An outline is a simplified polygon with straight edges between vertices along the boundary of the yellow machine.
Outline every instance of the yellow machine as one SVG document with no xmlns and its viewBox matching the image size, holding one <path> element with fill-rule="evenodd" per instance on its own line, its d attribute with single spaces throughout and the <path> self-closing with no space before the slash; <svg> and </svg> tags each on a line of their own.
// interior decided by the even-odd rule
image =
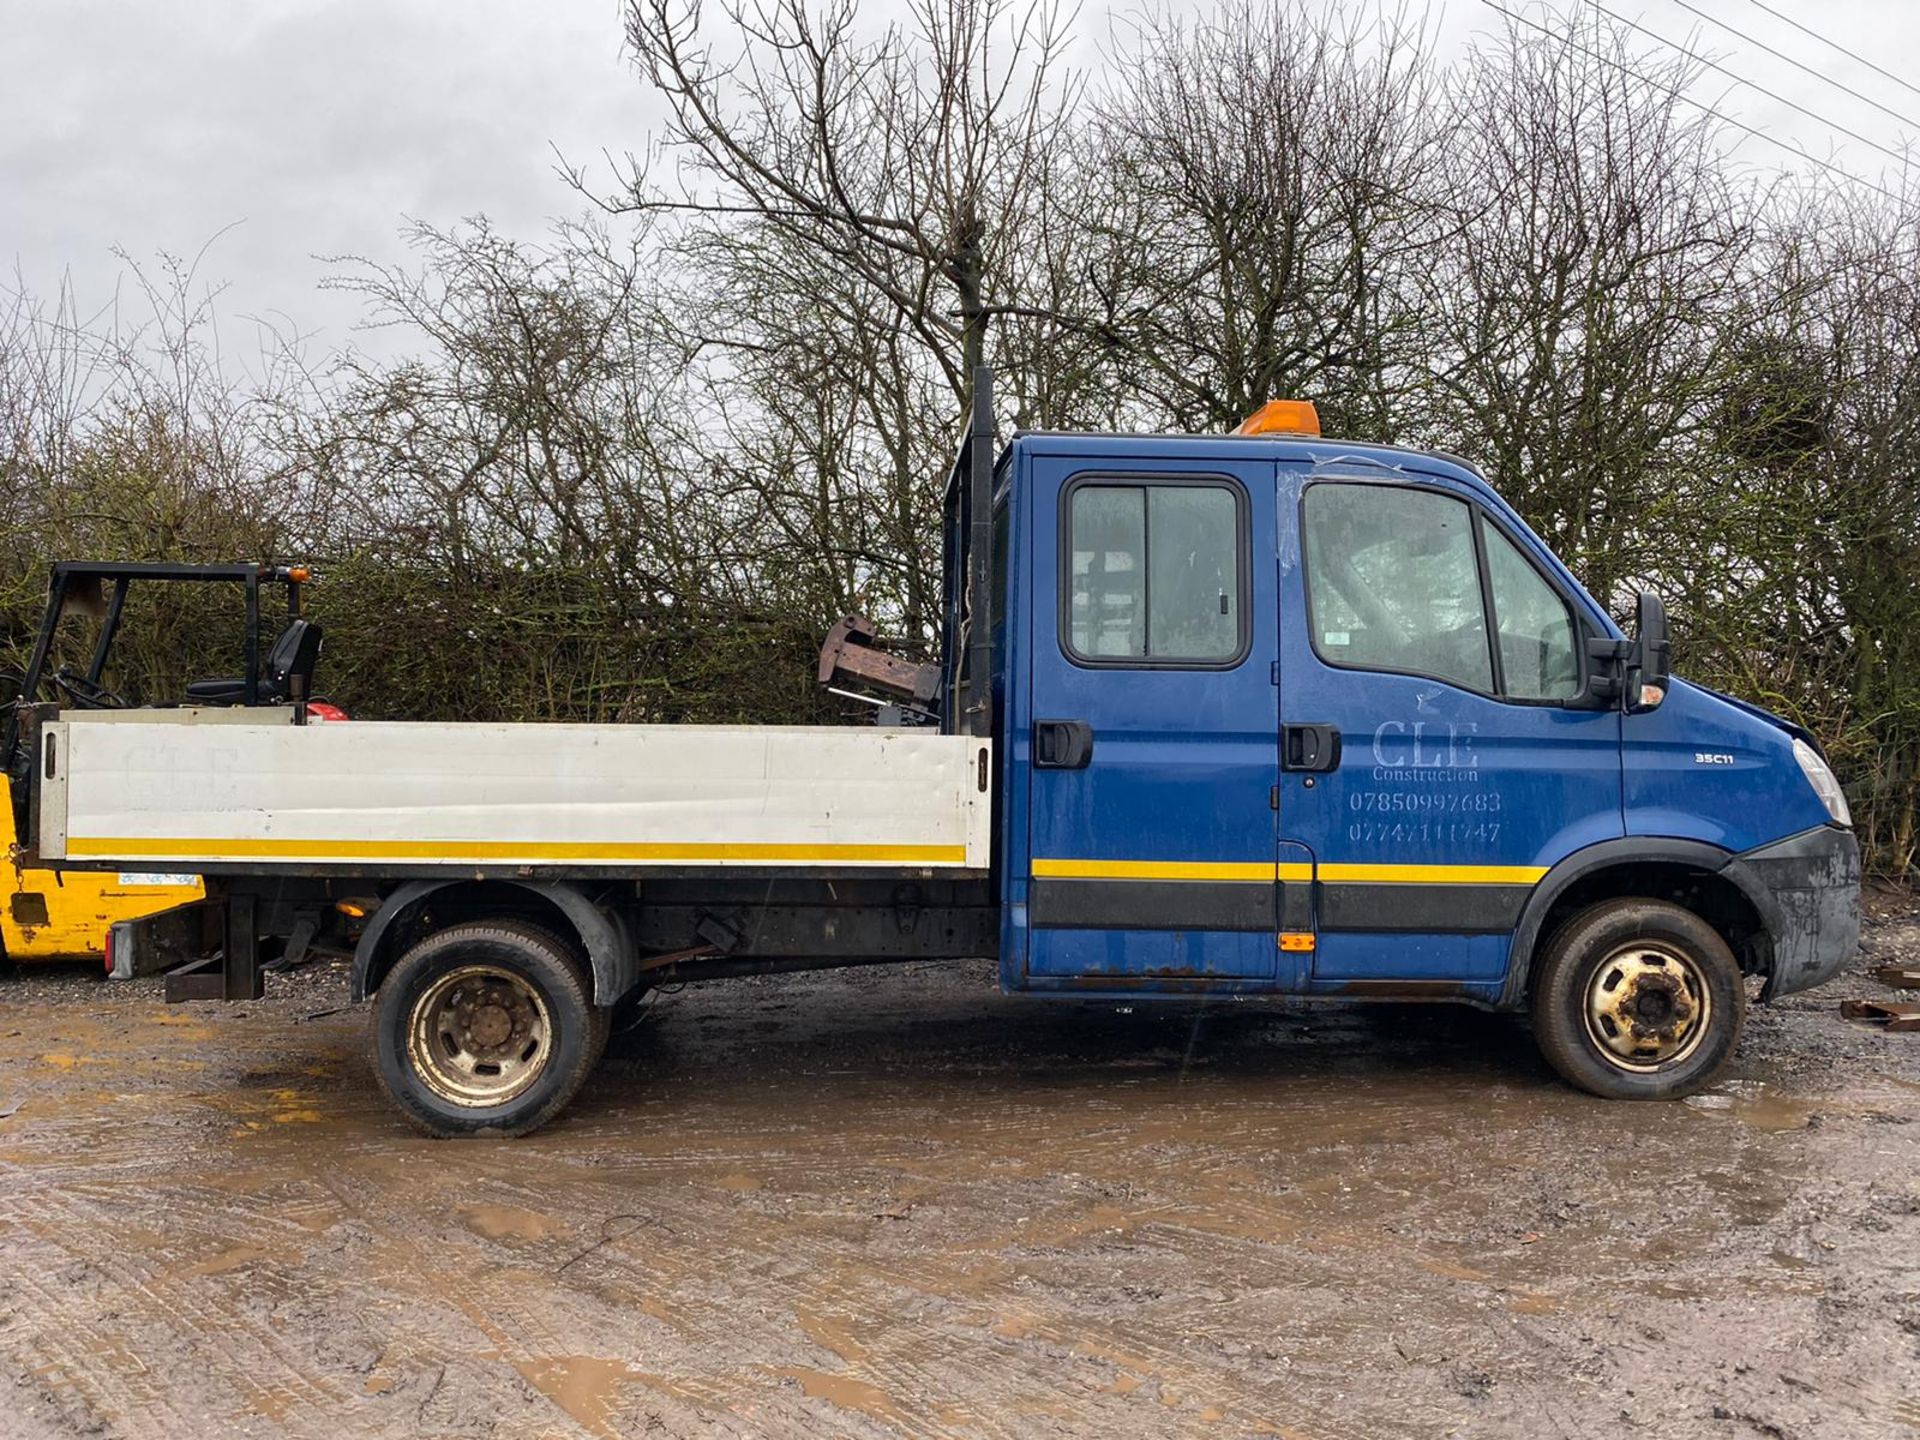
<svg viewBox="0 0 1920 1440">
<path fill-rule="evenodd" d="M 80 958 L 105 959 L 111 927 L 123 921 L 135 920 L 203 899 L 204 889 L 199 876 L 179 874 L 57 872 L 20 867 L 11 805 L 0 805 L 0 887 L 4 887 L 4 900 L 0 902 L 0 956 L 15 962 Z"/>
<path fill-rule="evenodd" d="M 47 605 L 14 702 L 0 707 L 0 802 L 8 783 L 22 784 L 30 747 L 22 743 L 25 708 L 43 700 L 82 711 L 119 709 L 130 703 L 106 684 L 110 654 L 133 585 L 188 582 L 238 585 L 244 598 L 244 672 L 235 678 L 195 682 L 187 688 L 186 704 L 234 708 L 291 703 L 319 718 L 345 719 L 330 706 L 309 703 L 304 686 L 319 648 L 320 631 L 300 620 L 301 587 L 311 578 L 307 568 L 251 564 L 204 565 L 155 562 L 62 562 L 51 566 Z M 11 961 L 75 958 L 104 959 L 114 973 L 138 974 L 134 955 L 110 955 L 113 927 L 203 900 L 202 878 L 194 874 L 57 872 L 25 866 L 12 803 L 0 803 L 0 954 Z M 284 589 L 290 622 L 270 651 L 263 653 L 261 630 L 263 589 Z M 69 620 L 89 622 L 86 634 L 65 634 L 62 625 Z M 299 693 L 286 694 L 285 675 L 301 674 Z M 60 663 L 69 652 L 78 666 Z"/>
</svg>

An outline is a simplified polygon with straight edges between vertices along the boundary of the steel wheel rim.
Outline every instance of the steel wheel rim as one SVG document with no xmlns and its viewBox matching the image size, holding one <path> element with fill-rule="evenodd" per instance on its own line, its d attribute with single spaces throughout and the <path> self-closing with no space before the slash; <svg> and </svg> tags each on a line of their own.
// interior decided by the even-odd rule
<svg viewBox="0 0 1920 1440">
<path fill-rule="evenodd" d="M 503 1104 L 525 1093 L 543 1074 L 553 1050 L 553 1028 L 545 1000 L 529 980 L 502 967 L 466 964 L 436 979 L 414 1003 L 408 1027 L 408 1056 L 414 1070 L 435 1095 L 462 1108 L 484 1108 Z"/>
<path fill-rule="evenodd" d="M 1647 1074 L 1682 1061 L 1697 1050 L 1711 1023 L 1712 1001 L 1705 975 L 1693 958 L 1679 948 L 1659 943 L 1637 942 L 1613 950 L 1591 973 L 1583 1006 L 1588 1033 L 1601 1057 L 1619 1069 Z"/>
</svg>

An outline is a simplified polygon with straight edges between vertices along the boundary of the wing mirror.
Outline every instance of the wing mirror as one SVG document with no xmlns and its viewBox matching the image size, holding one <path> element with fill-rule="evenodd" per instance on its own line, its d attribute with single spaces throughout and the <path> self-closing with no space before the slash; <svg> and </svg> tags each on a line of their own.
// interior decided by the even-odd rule
<svg viewBox="0 0 1920 1440">
<path fill-rule="evenodd" d="M 1628 709 L 1631 714 L 1657 709 L 1665 698 L 1670 678 L 1670 635 L 1664 604 L 1655 593 L 1642 591 L 1638 596 L 1636 607 L 1636 637 L 1628 671 Z"/>
</svg>

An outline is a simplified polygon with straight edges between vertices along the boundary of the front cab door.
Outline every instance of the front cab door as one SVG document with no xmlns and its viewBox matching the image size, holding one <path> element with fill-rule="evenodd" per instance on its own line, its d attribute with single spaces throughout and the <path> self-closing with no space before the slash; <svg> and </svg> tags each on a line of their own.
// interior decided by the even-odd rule
<svg viewBox="0 0 1920 1440">
<path fill-rule="evenodd" d="M 1598 611 L 1531 534 L 1486 492 L 1447 477 L 1308 474 L 1289 469 L 1278 480 L 1282 524 L 1297 527 L 1298 545 L 1281 544 L 1281 603 L 1293 618 L 1282 638 L 1280 833 L 1309 847 L 1315 858 L 1316 927 L 1312 989 L 1423 993 L 1437 987 L 1492 1000 L 1505 973 L 1511 932 L 1535 884 L 1551 865 L 1578 848 L 1622 834 L 1619 713 L 1586 699 L 1585 637 L 1607 633 Z M 1339 736 L 1337 762 L 1327 765 L 1327 732 Z M 1321 768 L 1300 763 L 1317 751 Z"/>
</svg>

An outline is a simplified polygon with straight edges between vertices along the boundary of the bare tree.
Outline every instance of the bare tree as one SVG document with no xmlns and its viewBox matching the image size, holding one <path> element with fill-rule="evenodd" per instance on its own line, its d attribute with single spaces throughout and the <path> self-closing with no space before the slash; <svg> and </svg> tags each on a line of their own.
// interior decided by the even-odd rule
<svg viewBox="0 0 1920 1440">
<path fill-rule="evenodd" d="M 1276 394 L 1313 394 L 1350 433 L 1387 438 L 1396 426 L 1395 379 L 1408 366 L 1416 318 L 1408 276 L 1434 243 L 1443 200 L 1431 181 L 1447 127 L 1437 109 L 1423 31 L 1403 18 L 1315 6 L 1309 0 L 1237 1 L 1194 21 L 1160 11 L 1143 21 L 1113 66 L 1097 106 L 1095 164 L 1107 178 L 1113 202 L 1094 217 L 1107 236 L 1095 284 L 1133 384 L 1163 416 L 1188 429 L 1227 428 Z"/>
<path fill-rule="evenodd" d="M 1823 739 L 1848 782 L 1857 825 L 1877 866 L 1894 875 L 1910 872 L 1920 854 L 1920 632 L 1914 609 L 1920 586 L 1920 206 L 1825 187 L 1768 208 L 1733 318 L 1732 369 L 1712 417 L 1715 467 L 1710 503 L 1690 503 L 1659 530 L 1667 586 L 1677 594 L 1687 659 L 1735 691 L 1799 720 Z"/>
<path fill-rule="evenodd" d="M 909 20 L 863 40 L 855 0 L 816 7 L 803 0 L 730 0 L 718 10 L 726 32 L 717 45 L 702 7 L 673 0 L 632 0 L 626 34 L 640 70 L 671 107 L 653 158 L 679 162 L 672 183 L 662 187 L 645 163 L 631 169 L 618 208 L 705 217 L 722 234 L 730 224 L 751 223 L 826 262 L 889 305 L 928 352 L 955 396 L 967 394 L 973 368 L 985 360 L 991 321 L 1025 307 L 1007 282 L 1063 115 L 1066 85 L 1058 72 L 1062 20 L 1054 0 L 916 0 Z"/>
<path fill-rule="evenodd" d="M 1457 219 L 1452 237 L 1423 268 L 1423 304 L 1443 329 L 1430 354 L 1432 431 L 1441 444 L 1484 458 L 1494 480 L 1608 601 L 1631 579 L 1655 577 L 1662 529 L 1676 509 L 1712 503 L 1698 455 L 1713 398 L 1725 379 L 1731 333 L 1726 322 L 1754 232 L 1749 218 L 1759 198 L 1733 179 L 1721 156 L 1718 124 L 1683 98 L 1694 71 L 1683 58 L 1663 62 L 1632 54 L 1619 32 L 1585 20 L 1559 38 L 1511 24 L 1499 41 L 1470 55 L 1452 90 L 1462 129 L 1447 150 L 1447 191 Z"/>
<path fill-rule="evenodd" d="M 195 262 L 163 254 L 152 268 L 122 256 L 128 271 L 122 294 L 99 312 L 84 314 L 65 285 L 48 305 L 19 285 L 0 304 L 0 644 L 0 672 L 19 670 L 45 595 L 46 563 L 65 558 L 145 558 L 220 561 L 272 555 L 302 543 L 311 498 L 271 441 L 271 417 L 303 380 L 296 356 L 273 344 L 264 349 L 266 364 L 247 382 L 221 357 L 215 312 L 218 290 L 199 279 Z M 224 628 L 211 596 L 175 595 L 153 603 L 142 593 L 128 616 L 117 680 L 130 693 L 173 699 L 190 676 L 231 669 L 238 618 Z"/>
</svg>

